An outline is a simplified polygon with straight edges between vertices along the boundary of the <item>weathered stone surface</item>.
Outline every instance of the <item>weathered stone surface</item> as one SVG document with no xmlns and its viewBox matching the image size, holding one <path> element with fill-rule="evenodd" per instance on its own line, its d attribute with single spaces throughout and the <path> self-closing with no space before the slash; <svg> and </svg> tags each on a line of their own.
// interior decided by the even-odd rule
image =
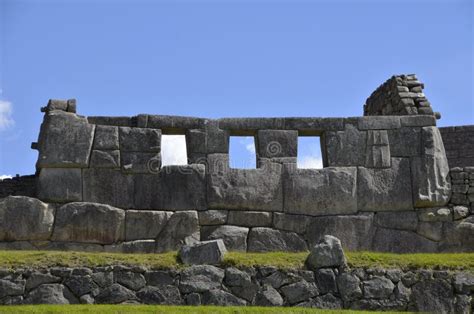
<svg viewBox="0 0 474 314">
<path fill-rule="evenodd" d="M 180 247 L 185 244 L 187 245 L 198 242 L 200 238 L 200 234 L 198 218 L 196 211 L 183 211 L 181 212 L 176 212 L 171 216 L 163 229 L 156 238 L 156 248 L 157 252 L 164 252 L 178 249 Z"/>
<path fill-rule="evenodd" d="M 416 212 L 412 211 L 405 211 L 403 212 L 380 212 L 375 214 L 375 224 L 380 227 L 391 229 L 416 231 L 418 223 L 418 217 Z"/>
<path fill-rule="evenodd" d="M 193 164 L 191 165 L 185 165 L 165 166 L 157 174 L 141 175 L 135 176 L 135 204 L 136 208 L 143 209 L 188 210 L 201 210 L 206 208 L 206 195 L 205 166 L 200 164 Z"/>
<path fill-rule="evenodd" d="M 95 299 L 96 303 L 101 304 L 116 304 L 131 300 L 135 300 L 136 298 L 135 294 L 130 290 L 124 287 L 117 283 L 115 283 L 110 286 L 104 289 L 97 295 Z"/>
<path fill-rule="evenodd" d="M 227 221 L 228 211 L 226 210 L 208 210 L 206 211 L 202 211 L 198 212 L 199 220 L 199 224 L 202 225 L 222 225 L 226 223 Z"/>
<path fill-rule="evenodd" d="M 52 241 L 81 242 L 89 243 L 110 244 L 124 240 L 125 228 L 124 224 L 125 218 L 125 211 L 111 206 L 93 203 L 81 203 L 70 203 L 62 206 L 57 210 L 54 230 L 52 237 Z"/>
<path fill-rule="evenodd" d="M 282 130 L 258 130 L 256 140 L 257 156 L 260 157 L 267 158 L 290 157 L 297 157 L 298 131 Z"/>
<path fill-rule="evenodd" d="M 231 306 L 247 305 L 244 300 L 240 299 L 228 292 L 218 289 L 206 290 L 202 295 L 202 304 L 205 305 Z"/>
<path fill-rule="evenodd" d="M 299 234 L 305 234 L 306 230 L 309 220 L 307 216 L 301 215 L 294 215 L 282 213 L 273 213 L 273 224 L 274 228 L 281 230 L 295 232 Z"/>
<path fill-rule="evenodd" d="M 452 213 L 451 209 L 450 209 L 446 207 L 443 207 L 439 208 L 435 208 L 417 209 L 418 219 L 423 222 L 446 222 L 451 221 L 453 220 Z"/>
<path fill-rule="evenodd" d="M 142 128 L 138 128 L 120 127 L 119 130 L 120 144 L 120 148 L 122 151 L 133 152 L 160 152 L 161 146 L 161 130 L 156 129 Z"/>
<path fill-rule="evenodd" d="M 61 278 L 47 273 L 33 272 L 27 279 L 25 289 L 28 291 L 33 289 L 43 284 L 56 283 L 60 282 Z"/>
<path fill-rule="evenodd" d="M 388 279 L 384 277 L 375 276 L 371 280 L 365 281 L 363 285 L 364 297 L 374 299 L 389 299 L 393 292 L 395 285 Z"/>
<path fill-rule="evenodd" d="M 73 294 L 78 297 L 80 297 L 84 295 L 92 292 L 99 288 L 98 287 L 90 276 L 71 276 L 64 281 L 64 285 L 68 287 Z"/>
<path fill-rule="evenodd" d="M 419 156 L 421 153 L 421 129 L 413 127 L 401 127 L 403 128 L 388 131 L 388 135 L 390 146 L 390 152 L 393 157 L 406 157 Z"/>
<path fill-rule="evenodd" d="M 159 286 L 174 285 L 175 281 L 173 277 L 167 272 L 163 270 L 164 271 L 155 270 L 157 271 L 148 271 L 144 274 L 147 284 L 151 286 Z"/>
<path fill-rule="evenodd" d="M 361 166 L 365 164 L 366 149 L 367 141 L 367 132 L 363 131 L 359 131 L 356 127 L 350 124 L 345 124 L 345 131 L 330 132 L 326 132 L 323 138 L 325 145 L 328 166 Z"/>
<path fill-rule="evenodd" d="M 374 238 L 373 245 L 373 250 L 382 252 L 405 253 L 433 252 L 437 252 L 438 248 L 438 244 L 413 232 L 409 231 L 395 230 L 391 229 L 377 228 Z"/>
<path fill-rule="evenodd" d="M 195 265 L 186 269 L 181 273 L 181 277 L 180 284 L 179 288 L 182 293 L 201 292 L 214 289 L 218 289 L 221 287 L 222 281 L 224 278 L 224 270 L 210 265 Z"/>
<path fill-rule="evenodd" d="M 137 174 L 141 174 L 154 173 L 161 168 L 161 154 L 154 152 L 122 152 L 121 157 L 121 168 L 124 173 Z"/>
<path fill-rule="evenodd" d="M 360 281 L 357 277 L 352 275 L 348 273 L 343 273 L 337 277 L 337 284 L 341 298 L 345 301 L 350 301 L 358 299 L 362 297 L 362 291 L 360 287 Z"/>
<path fill-rule="evenodd" d="M 400 121 L 400 117 L 394 116 L 369 116 L 363 117 L 358 118 L 358 130 L 369 130 L 378 129 L 382 130 L 387 129 L 395 129 L 400 128 L 401 124 Z"/>
<path fill-rule="evenodd" d="M 454 277 L 454 279 L 453 284 L 456 292 L 459 293 L 464 294 L 468 294 L 474 292 L 474 274 L 465 272 L 460 272 L 462 273 L 457 273 Z"/>
<path fill-rule="evenodd" d="M 197 265 L 202 264 L 209 264 L 214 265 L 219 264 L 223 261 L 225 253 L 227 252 L 226 248 L 222 239 L 217 240 L 213 240 L 200 242 L 188 245 L 183 245 L 178 252 L 178 256 L 183 264 L 193 264 Z"/>
<path fill-rule="evenodd" d="M 361 211 L 396 211 L 409 210 L 413 209 L 411 184 L 410 179 L 410 171 L 409 160 L 404 158 L 392 158 L 392 167 L 387 169 L 370 169 L 359 167 L 357 180 L 358 198 L 358 209 Z"/>
<path fill-rule="evenodd" d="M 450 284 L 444 280 L 440 279 L 430 279 L 419 282 L 412 287 L 411 302 L 413 302 L 415 306 L 415 310 L 424 312 L 453 313 L 453 303 L 454 299 L 453 290 Z"/>
<path fill-rule="evenodd" d="M 152 286 L 147 286 L 142 289 L 137 293 L 137 297 L 145 304 L 157 304 L 178 305 L 183 303 L 179 290 L 174 286 L 169 285 L 167 286 L 154 287 Z"/>
<path fill-rule="evenodd" d="M 192 305 L 196 306 L 201 305 L 201 295 L 198 293 L 190 293 L 185 296 L 185 301 L 186 305 Z"/>
<path fill-rule="evenodd" d="M 114 273 L 114 278 L 116 282 L 131 290 L 135 291 L 139 290 L 147 284 L 143 275 L 139 273 L 131 271 L 119 271 Z"/>
<path fill-rule="evenodd" d="M 106 150 L 93 150 L 92 153 L 91 157 L 90 166 L 92 168 L 112 168 L 116 169 L 120 168 L 120 151 L 118 150 L 104 151 Z"/>
<path fill-rule="evenodd" d="M 454 206 L 453 211 L 453 219 L 455 220 L 459 220 L 464 218 L 468 216 L 469 214 L 469 208 L 464 206 Z"/>
<path fill-rule="evenodd" d="M 93 147 L 97 150 L 119 150 L 119 142 L 118 127 L 113 126 L 109 126 L 97 125 L 95 131 L 95 135 Z"/>
<path fill-rule="evenodd" d="M 400 117 L 401 125 L 404 126 L 416 127 L 421 126 L 436 126 L 436 119 L 434 115 L 415 115 L 411 116 L 402 116 Z"/>
<path fill-rule="evenodd" d="M 318 289 L 319 289 L 321 294 L 332 293 L 337 292 L 336 277 L 333 270 L 331 269 L 326 268 L 322 268 L 315 271 L 315 278 L 317 285 Z"/>
<path fill-rule="evenodd" d="M 357 212 L 357 195 L 356 190 L 357 168 L 353 167 L 342 168 L 308 169 L 296 169 L 288 171 L 284 180 L 284 191 L 285 195 L 284 202 L 284 211 L 290 214 L 321 215 L 349 214 Z"/>
<path fill-rule="evenodd" d="M 37 199 L 23 196 L 9 196 L 0 200 L 0 241 L 42 240 L 48 240 L 51 234 L 53 226 L 55 208 L 53 205 L 45 204 Z"/>
<path fill-rule="evenodd" d="M 103 288 L 111 285 L 112 283 L 113 285 L 114 279 L 113 272 L 96 272 L 91 274 L 91 277 L 95 283 L 99 286 Z"/>
<path fill-rule="evenodd" d="M 230 225 L 234 225 L 248 227 L 266 227 L 272 225 L 272 213 L 268 212 L 243 211 L 229 211 L 227 223 Z"/>
<path fill-rule="evenodd" d="M 71 294 L 67 289 L 67 288 L 60 284 L 43 284 L 38 287 L 30 292 L 24 300 L 24 304 L 64 304 L 79 303 L 72 298 L 71 299 Z"/>
<path fill-rule="evenodd" d="M 342 309 L 343 307 L 343 303 L 341 299 L 337 297 L 330 293 L 320 296 L 314 298 L 311 303 L 311 307 L 319 308 L 324 309 Z"/>
<path fill-rule="evenodd" d="M 225 275 L 224 282 L 227 287 L 229 287 L 233 294 L 240 298 L 244 299 L 247 301 L 252 302 L 255 296 L 258 289 L 258 285 L 252 282 L 250 275 L 243 271 L 230 267 L 225 270 Z"/>
<path fill-rule="evenodd" d="M 83 172 L 83 192 L 84 201 L 89 202 L 101 203 L 106 204 L 124 209 L 133 208 L 134 181 L 131 175 L 122 174 L 119 170 L 109 169 L 84 169 Z"/>
<path fill-rule="evenodd" d="M 420 222 L 418 225 L 417 229 L 417 233 L 433 241 L 440 241 L 442 238 L 442 223 L 440 222 Z"/>
<path fill-rule="evenodd" d="M 224 154 L 210 154 L 208 158 L 210 173 L 207 180 L 208 185 L 207 192 L 209 209 L 220 209 L 222 208 L 240 210 L 282 211 L 282 203 L 281 164 L 271 163 L 262 168 L 256 169 L 229 169 L 229 164 L 228 155 Z"/>
<path fill-rule="evenodd" d="M 56 202 L 61 203 L 75 201 L 82 201 L 82 178 L 81 169 L 51 168 L 42 168 L 38 178 L 38 198 L 45 201 Z"/>
<path fill-rule="evenodd" d="M 363 213 L 365 214 L 353 215 L 317 217 L 312 218 L 307 228 L 306 237 L 309 246 L 311 247 L 318 243 L 325 235 L 331 235 L 340 239 L 344 248 L 351 251 L 362 250 L 370 250 L 374 235 L 373 220 L 373 213 Z"/>
<path fill-rule="evenodd" d="M 471 296 L 463 295 L 457 295 L 455 300 L 454 307 L 454 312 L 457 313 L 464 314 L 468 314 L 473 311 L 472 310 L 471 303 L 472 305 L 472 298 Z"/>
<path fill-rule="evenodd" d="M 158 211 L 130 210 L 126 210 L 125 229 L 125 240 L 130 241 L 144 239 L 155 239 L 162 230 L 173 213 L 172 212 Z"/>
<path fill-rule="evenodd" d="M 303 251 L 307 250 L 307 246 L 305 241 L 299 236 L 296 233 L 290 232 L 281 231 L 269 228 L 258 227 L 256 228 L 252 228 L 249 233 L 248 246 L 248 251 L 253 252 L 283 251 L 289 251 L 294 252 Z"/>
<path fill-rule="evenodd" d="M 276 289 L 269 285 L 264 285 L 261 289 L 257 294 L 255 300 L 255 305 L 260 306 L 279 306 L 283 305 L 283 299 Z"/>
<path fill-rule="evenodd" d="M 72 167 L 79 168 L 85 168 L 89 166 L 89 159 L 93 141 L 95 126 L 88 123 L 86 118 L 74 114 L 61 111 L 53 111 L 46 114 L 42 124 L 38 142 L 39 155 L 37 167 L 42 168 L 68 168 Z"/>
<path fill-rule="evenodd" d="M 338 267 L 346 265 L 346 261 L 344 253 L 342 248 L 341 241 L 337 238 L 333 236 L 329 235 L 325 235 L 317 244 L 312 247 L 310 253 L 307 258 L 306 263 L 307 267 L 312 270 L 316 270 L 320 268 L 329 267 Z"/>
<path fill-rule="evenodd" d="M 245 227 L 241 227 L 226 225 L 215 227 L 202 227 L 201 232 L 201 240 L 211 240 L 222 239 L 227 249 L 231 251 L 247 251 L 247 238 L 249 231 L 249 229 Z"/>
<path fill-rule="evenodd" d="M 307 300 L 317 295 L 318 293 L 317 287 L 313 283 L 309 283 L 305 281 L 299 281 L 299 282 L 282 287 L 281 290 L 285 300 L 291 305 L 298 303 L 302 301 Z"/>
<path fill-rule="evenodd" d="M 7 296 L 14 296 L 21 295 L 24 293 L 25 287 L 25 281 L 18 281 L 14 282 L 7 280 L 0 279 L 0 298 L 3 298 Z"/>
<path fill-rule="evenodd" d="M 263 284 L 268 284 L 272 286 L 272 287 L 276 289 L 280 289 L 282 286 L 294 283 L 301 281 L 302 277 L 292 272 L 291 271 L 270 269 L 271 273 L 271 274 L 266 276 L 263 280 Z"/>
</svg>

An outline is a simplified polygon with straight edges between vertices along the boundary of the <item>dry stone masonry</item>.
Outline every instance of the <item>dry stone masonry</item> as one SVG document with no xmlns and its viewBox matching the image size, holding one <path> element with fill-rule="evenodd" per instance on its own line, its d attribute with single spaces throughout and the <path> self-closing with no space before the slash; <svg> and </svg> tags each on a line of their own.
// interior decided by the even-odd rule
<svg viewBox="0 0 474 314">
<path fill-rule="evenodd" d="M 14 193 L 0 201 L 1 231 L 0 247 L 14 249 L 50 249 L 125 252 L 164 252 L 199 242 L 222 239 L 227 250 L 250 251 L 304 251 L 316 244 L 326 235 L 338 236 L 347 250 L 370 250 L 396 252 L 474 251 L 474 223 L 472 196 L 472 171 L 468 168 L 450 169 L 446 151 L 431 105 L 422 92 L 423 84 L 413 75 L 393 76 L 372 94 L 364 105 L 364 117 L 338 118 L 232 118 L 212 119 L 141 114 L 133 117 L 85 117 L 77 114 L 75 100 L 52 100 L 42 110 L 45 114 L 38 141 L 31 146 L 40 152 L 37 163 L 35 194 Z M 257 169 L 234 169 L 229 166 L 229 136 L 254 136 L 257 164 Z M 324 169 L 299 169 L 296 164 L 298 136 L 320 136 Z M 183 134 L 186 138 L 188 165 L 161 167 L 161 137 L 168 134 Z M 14 225 L 24 224 L 28 230 L 15 230 Z"/>
</svg>

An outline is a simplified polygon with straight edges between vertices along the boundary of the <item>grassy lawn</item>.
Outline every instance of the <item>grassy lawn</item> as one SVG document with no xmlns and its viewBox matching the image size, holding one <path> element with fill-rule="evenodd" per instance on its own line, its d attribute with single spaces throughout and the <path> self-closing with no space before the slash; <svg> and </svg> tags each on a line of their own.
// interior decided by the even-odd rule
<svg viewBox="0 0 474 314">
<path fill-rule="evenodd" d="M 138 305 L 35 305 L 33 306 L 4 306 L 0 307 L 0 313 L 100 313 L 106 314 L 119 313 L 123 314 L 128 313 L 192 313 L 200 314 L 209 313 L 225 314 L 234 313 L 273 313 L 302 314 L 309 313 L 313 314 L 320 313 L 375 313 L 371 312 L 344 310 L 328 310 L 282 307 L 238 307 L 230 306 L 226 307 L 212 306 L 200 306 L 196 307 L 182 306 L 160 306 Z M 399 313 L 397 312 L 382 312 L 385 313 Z"/>
<path fill-rule="evenodd" d="M 107 253 L 68 252 L 48 251 L 0 251 L 0 268 L 42 267 L 63 266 L 75 267 L 84 266 L 129 265 L 140 265 L 152 268 L 179 268 L 184 266 L 178 263 L 176 252 L 160 254 L 129 254 Z M 427 254 L 423 253 L 415 254 L 400 254 L 369 252 L 350 252 L 346 254 L 349 266 L 354 267 L 416 268 L 449 269 L 459 269 L 474 271 L 474 253 L 459 253 Z M 302 268 L 308 253 L 289 253 L 285 252 L 253 253 L 229 252 L 226 256 L 223 264 L 227 266 L 243 267 L 248 266 L 273 266 L 281 268 Z"/>
</svg>

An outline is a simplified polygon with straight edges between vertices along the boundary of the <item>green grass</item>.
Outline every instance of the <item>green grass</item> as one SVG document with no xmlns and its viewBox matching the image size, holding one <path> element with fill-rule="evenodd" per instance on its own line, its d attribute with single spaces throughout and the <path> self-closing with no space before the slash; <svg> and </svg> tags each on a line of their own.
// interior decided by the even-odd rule
<svg viewBox="0 0 474 314">
<path fill-rule="evenodd" d="M 0 313 L 99 313 L 103 314 L 122 313 L 178 313 L 183 314 L 194 313 L 198 314 L 211 313 L 223 314 L 236 313 L 270 313 L 299 314 L 312 313 L 310 314 L 323 313 L 375 313 L 373 312 L 342 310 L 325 310 L 304 308 L 276 307 L 240 307 L 230 306 L 226 307 L 214 306 L 200 306 L 196 307 L 182 306 L 161 306 L 139 305 L 33 305 L 31 306 L 0 306 Z M 397 312 L 382 312 L 385 313 L 399 313 Z"/>
<path fill-rule="evenodd" d="M 76 267 L 85 266 L 132 265 L 140 265 L 155 269 L 185 267 L 178 262 L 176 252 L 157 254 L 128 254 L 106 253 L 67 252 L 49 251 L 0 251 L 0 268 L 14 268 L 31 267 L 35 268 L 59 266 Z M 474 271 L 474 253 L 412 254 L 401 254 L 370 252 L 347 252 L 347 258 L 350 267 L 375 267 L 394 268 L 398 267 L 403 269 L 422 268 L 455 270 L 459 269 Z M 252 253 L 228 252 L 222 265 L 239 267 L 260 266 L 274 266 L 280 268 L 302 268 L 308 253 L 304 252 L 300 253 L 275 252 L 267 253 Z"/>
</svg>

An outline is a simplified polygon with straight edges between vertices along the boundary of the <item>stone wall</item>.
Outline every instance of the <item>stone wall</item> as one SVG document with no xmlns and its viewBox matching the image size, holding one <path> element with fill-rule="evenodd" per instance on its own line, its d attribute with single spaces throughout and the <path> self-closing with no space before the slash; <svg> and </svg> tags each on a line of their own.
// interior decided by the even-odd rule
<svg viewBox="0 0 474 314">
<path fill-rule="evenodd" d="M 17 196 L 25 196 L 36 197 L 36 176 L 34 175 L 20 176 L 18 175 L 10 179 L 0 180 L 0 199 L 10 195 Z"/>
<path fill-rule="evenodd" d="M 465 126 L 445 127 L 439 128 L 443 141 L 445 147 L 449 165 L 451 168 L 458 167 L 474 167 L 474 125 L 469 125 Z"/>
<path fill-rule="evenodd" d="M 474 277 L 471 273 L 427 270 L 375 269 L 320 268 L 314 271 L 290 269 L 284 270 L 271 267 L 228 268 L 206 265 L 199 265 L 184 268 L 155 270 L 139 267 L 112 266 L 89 268 L 75 268 L 53 267 L 46 269 L 38 269 L 0 270 L 0 304 L 66 304 L 83 303 L 108 304 L 131 303 L 156 304 L 219 305 L 299 306 L 329 309 L 349 309 L 411 311 L 446 313 L 472 313 L 472 296 L 474 289 Z"/>
</svg>

